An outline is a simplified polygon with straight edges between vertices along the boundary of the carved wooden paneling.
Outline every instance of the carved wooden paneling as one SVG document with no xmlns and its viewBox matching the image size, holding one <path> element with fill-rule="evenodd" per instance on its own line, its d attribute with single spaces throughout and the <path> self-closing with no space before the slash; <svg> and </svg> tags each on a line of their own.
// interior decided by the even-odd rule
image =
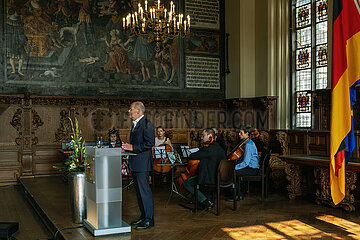
<svg viewBox="0 0 360 240">
<path fill-rule="evenodd" d="M 54 148 L 54 146 L 41 146 L 37 147 L 36 153 L 33 157 L 34 165 L 35 163 L 34 171 L 34 175 L 45 175 L 53 173 L 58 173 L 58 170 L 53 168 L 53 166 L 57 166 L 62 164 L 62 155 L 60 151 L 61 149 L 60 147 Z"/>
<path fill-rule="evenodd" d="M 306 152 L 307 146 L 307 139 L 306 132 L 304 131 L 288 130 L 287 133 L 289 137 L 289 150 L 288 154 L 297 154 L 304 153 L 305 150 Z"/>
<path fill-rule="evenodd" d="M 130 105 L 134 100 L 129 98 L 103 97 L 35 96 L 28 94 L 21 95 L 0 95 L 0 103 L 3 107 L 0 112 L 0 120 L 3 124 L 4 131 L 0 131 L 0 173 L 6 167 L 12 166 L 11 178 L 7 175 L 0 179 L 9 179 L 4 181 L 14 181 L 15 176 L 32 176 L 57 173 L 53 166 L 63 161 L 58 151 L 61 147 L 61 142 L 68 142 L 71 129 L 68 118 L 69 116 L 73 119 L 77 117 L 83 138 L 87 141 L 96 141 L 96 137 L 102 137 L 106 143 L 108 139 L 108 129 L 117 128 L 123 141 L 129 142 L 130 130 L 132 123 L 127 112 Z M 199 131 L 203 128 L 216 126 L 227 130 L 222 134 L 230 150 L 238 141 L 238 136 L 233 127 L 243 123 L 251 124 L 259 129 L 267 129 L 276 125 L 276 97 L 262 97 L 258 98 L 219 100 L 157 99 L 143 100 L 146 107 L 146 115 L 152 122 L 155 128 L 160 125 L 172 132 L 172 143 L 187 143 L 191 146 L 199 146 L 201 142 Z M 5 159 L 11 158 L 8 165 Z M 8 153 L 1 155 L 1 151 Z"/>
<path fill-rule="evenodd" d="M 186 129 L 166 129 L 167 132 L 170 132 L 172 137 L 171 140 L 172 143 L 188 143 L 189 137 L 189 131 Z"/>
<path fill-rule="evenodd" d="M 308 133 L 309 139 L 308 154 L 311 155 L 329 155 L 329 147 L 330 143 L 329 134 L 328 132 L 314 131 L 309 131 Z"/>
<path fill-rule="evenodd" d="M 1 166 L 6 165 L 19 165 L 20 167 L 18 156 L 18 151 L 16 149 L 10 150 L 2 150 L 4 149 L 0 150 L 0 164 Z"/>
<path fill-rule="evenodd" d="M 16 183 L 19 176 L 20 176 L 21 170 L 20 172 L 20 167 L 2 167 L 4 166 L 0 167 L 0 185 L 4 185 L 9 184 Z"/>
<path fill-rule="evenodd" d="M 16 147 L 10 147 L 6 148 L 0 149 L 0 185 L 3 185 L 9 183 L 15 183 L 20 175 L 21 169 L 21 165 L 19 159 L 20 156 Z"/>
</svg>

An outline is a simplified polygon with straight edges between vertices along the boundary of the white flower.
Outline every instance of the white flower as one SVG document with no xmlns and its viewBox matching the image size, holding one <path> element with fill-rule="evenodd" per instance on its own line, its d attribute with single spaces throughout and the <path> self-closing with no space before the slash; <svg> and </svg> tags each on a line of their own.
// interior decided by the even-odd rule
<svg viewBox="0 0 360 240">
<path fill-rule="evenodd" d="M 69 166 L 70 170 L 77 168 L 76 167 L 76 165 L 73 161 Z"/>
</svg>

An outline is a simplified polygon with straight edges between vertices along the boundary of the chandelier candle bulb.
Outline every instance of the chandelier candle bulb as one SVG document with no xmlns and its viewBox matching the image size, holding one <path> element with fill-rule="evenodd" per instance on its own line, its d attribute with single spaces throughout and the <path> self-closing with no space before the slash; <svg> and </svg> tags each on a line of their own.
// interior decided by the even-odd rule
<svg viewBox="0 0 360 240">
<path fill-rule="evenodd" d="M 176 6 L 172 0 L 168 6 L 166 0 L 161 6 L 161 0 L 155 0 L 151 1 L 152 4 L 148 6 L 148 0 L 144 0 L 145 4 L 145 12 L 140 3 L 140 1 L 136 1 L 137 3 L 138 9 L 131 11 L 127 16 L 123 18 L 123 23 L 122 25 L 125 31 L 128 31 L 138 36 L 150 36 L 151 40 L 152 38 L 156 44 L 156 48 L 155 49 L 158 54 L 163 48 L 162 42 L 168 39 L 183 38 L 190 32 L 190 16 L 188 15 L 184 18 L 184 14 L 175 12 Z M 165 6 L 170 8 L 168 10 Z"/>
</svg>

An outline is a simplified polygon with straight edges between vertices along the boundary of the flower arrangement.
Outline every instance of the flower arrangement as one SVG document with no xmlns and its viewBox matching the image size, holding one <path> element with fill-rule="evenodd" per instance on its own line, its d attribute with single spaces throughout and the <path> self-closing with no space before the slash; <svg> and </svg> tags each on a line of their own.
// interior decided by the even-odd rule
<svg viewBox="0 0 360 240">
<path fill-rule="evenodd" d="M 75 116 L 75 125 L 73 122 L 71 118 L 69 117 L 70 122 L 72 131 L 71 136 L 71 140 L 67 145 L 67 150 L 71 150 L 72 154 L 69 156 L 65 162 L 65 166 L 59 167 L 54 167 L 57 168 L 61 171 L 70 172 L 84 172 L 85 170 L 85 146 L 84 148 L 85 142 L 81 135 L 81 130 L 79 129 L 78 122 L 77 118 Z"/>
</svg>

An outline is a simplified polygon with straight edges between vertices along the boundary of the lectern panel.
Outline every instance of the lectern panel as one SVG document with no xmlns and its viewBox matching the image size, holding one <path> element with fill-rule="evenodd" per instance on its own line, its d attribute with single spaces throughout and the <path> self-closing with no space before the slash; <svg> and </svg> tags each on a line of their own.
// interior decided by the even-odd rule
<svg viewBox="0 0 360 240">
<path fill-rule="evenodd" d="M 96 236 L 119 233 L 130 232 L 131 230 L 130 226 L 122 221 L 122 175 L 121 171 L 122 161 L 122 154 L 120 148 L 108 148 L 86 147 L 85 150 L 85 154 L 87 165 L 87 172 L 86 191 L 88 219 L 84 221 L 85 226 Z"/>
<path fill-rule="evenodd" d="M 120 155 L 117 156 L 96 156 L 96 163 L 95 161 L 96 169 L 96 184 L 97 189 L 119 188 L 123 187 L 122 186 L 121 162 L 121 160 Z"/>
<path fill-rule="evenodd" d="M 121 220 L 122 212 L 122 202 L 111 202 L 107 203 L 102 203 L 98 204 L 99 213 L 98 216 L 99 221 L 98 222 L 98 226 L 100 229 L 103 228 L 109 228 L 122 226 L 121 225 L 122 218 Z"/>
</svg>

